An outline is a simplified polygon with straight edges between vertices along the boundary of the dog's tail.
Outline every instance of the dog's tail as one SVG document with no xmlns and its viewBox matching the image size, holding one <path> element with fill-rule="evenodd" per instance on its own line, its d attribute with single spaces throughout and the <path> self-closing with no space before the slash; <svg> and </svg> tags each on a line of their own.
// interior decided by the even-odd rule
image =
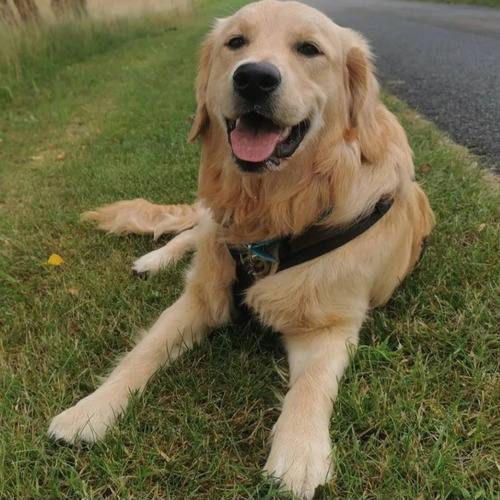
<svg viewBox="0 0 500 500">
<path fill-rule="evenodd" d="M 167 233 L 179 233 L 197 225 L 208 209 L 197 203 L 190 205 L 157 205 L 140 198 L 139 199 L 116 202 L 82 214 L 82 220 L 92 220 L 97 222 L 98 228 L 116 234 L 153 234 L 155 238 Z"/>
</svg>

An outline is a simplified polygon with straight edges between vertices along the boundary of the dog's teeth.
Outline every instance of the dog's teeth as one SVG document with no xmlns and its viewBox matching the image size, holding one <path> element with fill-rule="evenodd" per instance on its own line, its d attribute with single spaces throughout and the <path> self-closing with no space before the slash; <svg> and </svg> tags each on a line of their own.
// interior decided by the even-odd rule
<svg viewBox="0 0 500 500">
<path fill-rule="evenodd" d="M 279 166 L 280 164 L 280 159 L 273 155 L 269 158 L 268 163 L 270 163 L 274 166 Z M 269 166 L 271 166 L 270 164 Z"/>
<path fill-rule="evenodd" d="M 289 126 L 284 129 L 283 128 L 282 135 L 283 137 L 288 138 L 289 134 L 290 136 L 291 131 L 291 127 Z"/>
</svg>

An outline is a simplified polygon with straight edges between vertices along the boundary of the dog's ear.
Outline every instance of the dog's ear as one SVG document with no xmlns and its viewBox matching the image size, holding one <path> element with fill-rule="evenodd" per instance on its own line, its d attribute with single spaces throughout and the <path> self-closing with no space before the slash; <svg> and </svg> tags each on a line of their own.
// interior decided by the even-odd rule
<svg viewBox="0 0 500 500">
<path fill-rule="evenodd" d="M 202 45 L 198 72 L 195 85 L 196 89 L 197 109 L 192 127 L 188 139 L 191 142 L 201 135 L 208 124 L 209 118 L 206 103 L 206 98 L 208 83 L 213 57 L 213 53 L 215 41 L 215 28 L 207 37 Z"/>
<path fill-rule="evenodd" d="M 363 112 L 367 111 L 368 113 L 373 110 L 377 100 L 378 92 L 378 85 L 374 76 L 370 53 L 366 43 L 360 38 L 359 43 L 353 46 L 348 50 L 346 61 L 347 73 L 347 83 L 349 95 L 349 126 L 354 129 L 358 126 L 360 118 Z"/>
</svg>

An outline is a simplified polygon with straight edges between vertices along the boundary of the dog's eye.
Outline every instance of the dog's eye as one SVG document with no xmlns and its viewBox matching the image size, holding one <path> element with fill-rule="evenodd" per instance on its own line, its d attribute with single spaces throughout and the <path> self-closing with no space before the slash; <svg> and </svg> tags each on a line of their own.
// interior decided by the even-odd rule
<svg viewBox="0 0 500 500">
<path fill-rule="evenodd" d="M 321 54 L 321 52 L 318 47 L 313 44 L 305 42 L 301 43 L 296 46 L 296 51 L 303 55 L 307 57 L 313 57 Z"/>
<path fill-rule="evenodd" d="M 245 45 L 246 45 L 247 41 L 243 36 L 236 36 L 232 38 L 227 42 L 226 46 L 232 50 L 236 50 L 240 48 Z"/>
</svg>

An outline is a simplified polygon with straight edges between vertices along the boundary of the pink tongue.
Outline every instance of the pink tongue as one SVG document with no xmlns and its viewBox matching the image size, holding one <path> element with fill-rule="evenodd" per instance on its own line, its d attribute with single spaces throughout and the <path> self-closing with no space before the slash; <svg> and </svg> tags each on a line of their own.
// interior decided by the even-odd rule
<svg viewBox="0 0 500 500">
<path fill-rule="evenodd" d="M 261 129 L 255 130 L 240 125 L 232 131 L 230 135 L 233 152 L 239 159 L 250 162 L 262 162 L 268 160 L 274 152 L 276 145 L 284 139 L 281 134 L 281 130 L 263 130 Z"/>
</svg>

